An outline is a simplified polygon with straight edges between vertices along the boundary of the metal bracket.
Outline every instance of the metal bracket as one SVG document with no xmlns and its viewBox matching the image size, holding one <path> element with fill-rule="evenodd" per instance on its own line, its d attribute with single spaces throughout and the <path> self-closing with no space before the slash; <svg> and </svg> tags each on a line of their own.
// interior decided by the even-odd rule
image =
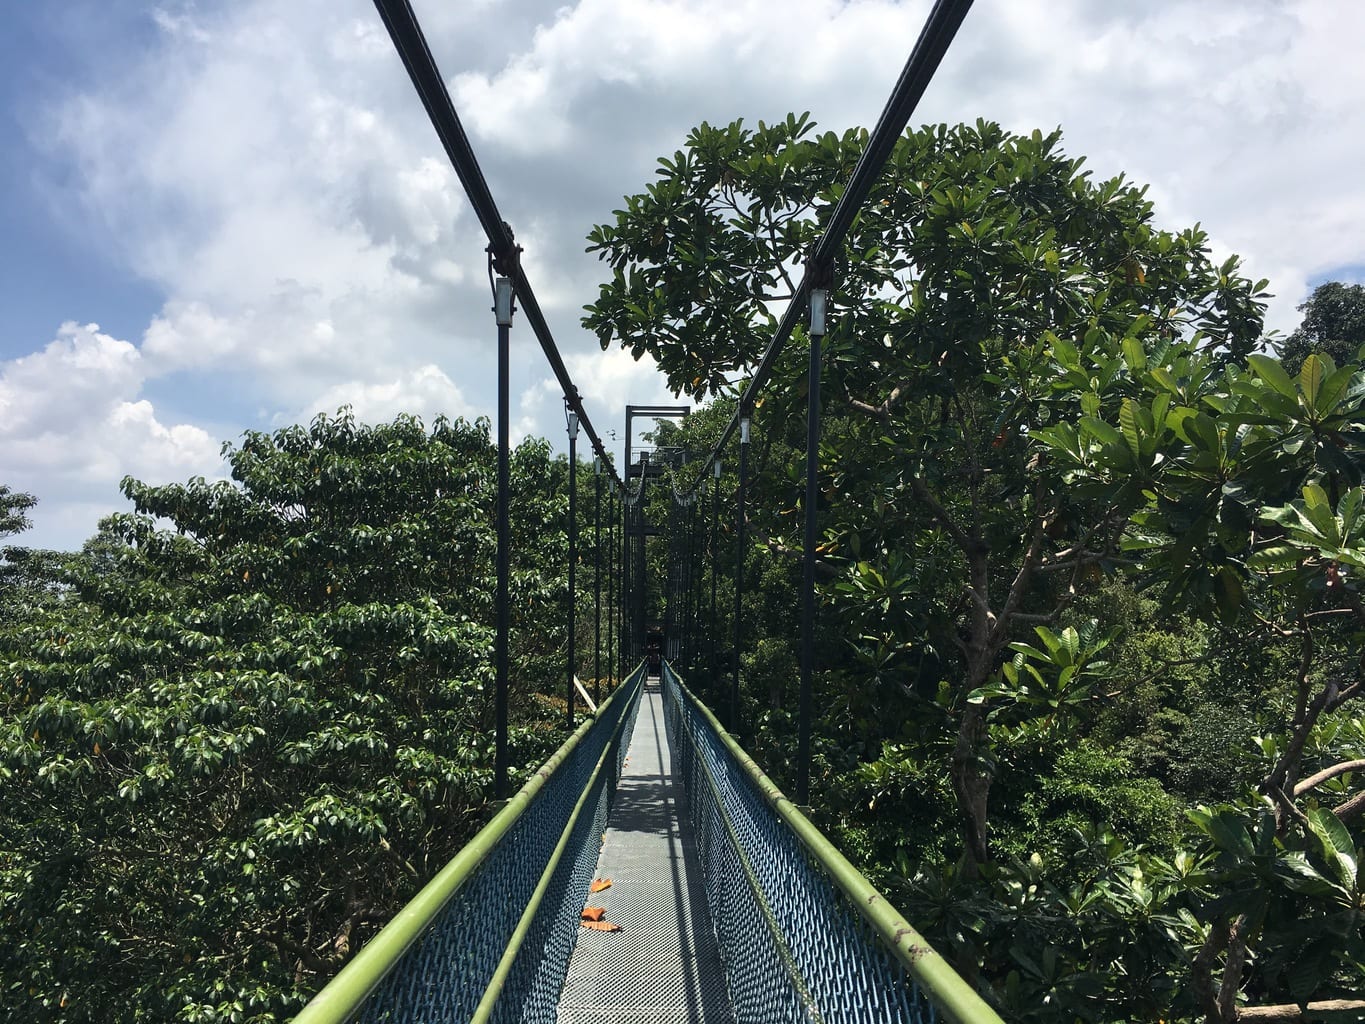
<svg viewBox="0 0 1365 1024">
<path fill-rule="evenodd" d="M 817 263 L 813 253 L 807 259 L 804 267 L 806 283 L 810 289 L 832 289 L 834 282 L 833 262 L 829 261 L 822 263 Z"/>
<path fill-rule="evenodd" d="M 515 279 L 520 269 L 520 255 L 524 249 L 514 241 L 514 233 L 510 226 L 505 221 L 501 223 L 505 230 L 507 239 L 512 240 L 512 245 L 496 248 L 494 243 L 490 242 L 486 249 L 489 255 L 490 265 L 499 275 Z"/>
</svg>

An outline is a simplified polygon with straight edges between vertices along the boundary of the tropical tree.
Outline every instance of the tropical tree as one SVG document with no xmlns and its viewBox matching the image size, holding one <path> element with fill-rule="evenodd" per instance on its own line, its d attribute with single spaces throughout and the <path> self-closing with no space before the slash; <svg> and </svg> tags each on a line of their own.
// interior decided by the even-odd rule
<svg viewBox="0 0 1365 1024">
<path fill-rule="evenodd" d="M 1365 288 L 1359 284 L 1347 285 L 1340 282 L 1328 282 L 1316 287 L 1310 297 L 1297 308 L 1304 316 L 1300 326 L 1281 343 L 1279 349 L 1287 374 L 1297 374 L 1308 355 L 1316 353 L 1324 354 L 1338 363 L 1354 362 L 1365 341 Z"/>
<path fill-rule="evenodd" d="M 1263 287 L 1240 277 L 1236 258 L 1213 264 L 1201 230 L 1160 231 L 1144 191 L 1116 178 L 1097 183 L 1061 150 L 1060 132 L 1019 136 L 983 121 L 974 126 L 931 127 L 905 134 L 855 223 L 835 269 L 834 311 L 826 345 L 821 478 L 824 561 L 842 578 L 825 596 L 872 691 L 912 691 L 950 719 L 955 737 L 947 755 L 964 850 L 973 866 L 989 863 L 989 793 L 998 769 L 988 725 L 999 700 L 986 694 L 1012 644 L 1052 625 L 1092 575 L 1113 566 L 1128 525 L 1130 495 L 1074 489 L 1058 459 L 1040 445 L 1037 432 L 1060 423 L 1118 420 L 1142 373 L 1197 357 L 1216 367 L 1246 355 L 1260 334 Z M 698 126 L 645 192 L 627 198 L 614 223 L 594 227 L 589 243 L 613 271 L 583 321 L 606 344 L 653 355 L 675 389 L 692 395 L 729 394 L 763 351 L 776 323 L 772 305 L 791 295 L 794 277 L 866 141 L 863 131 L 816 134 L 807 116 L 770 125 Z M 799 448 L 806 396 L 791 358 L 761 412 L 769 433 Z M 763 533 L 792 543 L 799 490 L 794 477 L 781 486 Z M 1137 465 L 1155 454 L 1135 420 L 1125 428 L 1145 448 L 1134 454 L 1133 494 L 1140 489 Z M 891 734 L 901 727 L 895 716 L 877 716 Z"/>
<path fill-rule="evenodd" d="M 494 462 L 486 425 L 438 420 L 429 430 L 411 416 L 369 428 L 345 414 L 270 433 L 251 432 L 225 451 L 233 480 L 159 486 L 123 481 L 135 510 L 106 520 L 74 580 L 77 595 L 0 636 L 0 1017 L 39 1021 L 266 1021 L 283 1019 L 458 848 L 484 818 L 492 768 L 491 621 Z M 530 657 L 563 635 L 562 471 L 541 441 L 522 444 L 512 461 L 519 545 L 513 580 L 517 651 Z M 515 689 L 513 755 L 518 773 L 536 765 L 557 736 L 524 677 Z"/>
</svg>

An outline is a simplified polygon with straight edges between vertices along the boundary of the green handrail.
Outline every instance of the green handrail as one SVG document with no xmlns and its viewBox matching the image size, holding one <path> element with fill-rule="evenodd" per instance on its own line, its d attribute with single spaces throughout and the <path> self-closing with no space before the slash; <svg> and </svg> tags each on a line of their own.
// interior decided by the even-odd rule
<svg viewBox="0 0 1365 1024">
<path fill-rule="evenodd" d="M 612 702 L 627 698 L 644 667 L 642 662 L 611 695 L 533 775 L 506 804 L 395 916 L 364 946 L 294 1018 L 294 1024 L 344 1024 L 358 1009 L 409 949 L 415 943 L 523 813 L 556 770 L 562 765 Z"/>
<path fill-rule="evenodd" d="M 686 687 L 678 673 L 672 672 L 680 691 L 713 728 L 723 744 L 748 774 L 768 804 L 787 825 L 920 987 L 937 1007 L 953 1024 L 1004 1024 L 992 1008 L 859 872 L 856 868 L 780 790 L 721 725 L 713 713 Z"/>
<path fill-rule="evenodd" d="M 618 719 L 611 736 L 604 746 L 584 789 L 580 794 L 535 888 L 480 1002 L 469 1024 L 486 1024 L 490 1020 L 505 986 L 516 958 L 523 945 L 565 852 L 569 845 L 576 825 L 609 759 L 616 756 L 615 744 L 626 725 L 629 714 L 622 714 Z"/>
</svg>

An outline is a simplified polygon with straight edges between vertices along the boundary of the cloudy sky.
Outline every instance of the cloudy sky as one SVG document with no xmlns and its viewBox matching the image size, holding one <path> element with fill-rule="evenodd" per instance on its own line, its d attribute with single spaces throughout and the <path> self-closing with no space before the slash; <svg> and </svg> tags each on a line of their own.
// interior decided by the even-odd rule
<svg viewBox="0 0 1365 1024">
<path fill-rule="evenodd" d="M 351 404 L 362 418 L 492 414 L 496 371 L 482 238 L 373 7 L 364 0 L 251 0 L 145 3 L 127 0 L 5 1 L 0 34 L 0 482 L 40 497 L 27 544 L 77 547 L 104 513 L 125 506 L 116 486 L 125 473 L 156 482 L 221 473 L 220 443 Z M 1365 88 L 1365 5 L 1351 0 L 1152 0 L 978 0 L 914 120 L 997 120 L 1016 131 L 1063 126 L 1068 153 L 1086 155 L 1093 170 L 1150 183 L 1162 226 L 1205 225 L 1219 253 L 1242 253 L 1251 275 L 1272 280 L 1270 326 L 1288 332 L 1313 284 L 1365 278 L 1365 134 L 1357 130 Z M 600 431 L 620 429 L 624 402 L 672 402 L 651 367 L 599 349 L 577 322 L 602 273 L 582 240 L 699 120 L 774 119 L 806 109 L 827 129 L 873 124 L 927 13 L 929 0 L 418 0 L 415 5 L 503 213 L 526 248 L 525 265 Z M 515 431 L 564 438 L 562 404 L 532 334 L 513 329 Z"/>
</svg>

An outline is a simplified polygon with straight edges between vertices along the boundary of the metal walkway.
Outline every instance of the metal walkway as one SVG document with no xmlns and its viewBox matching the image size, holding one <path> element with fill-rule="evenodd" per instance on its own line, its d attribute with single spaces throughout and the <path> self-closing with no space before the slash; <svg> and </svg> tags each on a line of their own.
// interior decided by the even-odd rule
<svg viewBox="0 0 1365 1024">
<path fill-rule="evenodd" d="M 673 778 L 671 749 L 665 727 L 659 678 L 649 677 L 644 690 L 595 875 L 613 880 L 612 887 L 589 898 L 591 904 L 605 909 L 605 919 L 622 929 L 613 933 L 580 929 L 559 1001 L 557 1021 L 561 1024 L 602 1024 L 606 1022 L 733 1023 L 721 960 L 705 898 L 695 839 L 685 814 L 680 813 L 681 787 Z"/>
</svg>

